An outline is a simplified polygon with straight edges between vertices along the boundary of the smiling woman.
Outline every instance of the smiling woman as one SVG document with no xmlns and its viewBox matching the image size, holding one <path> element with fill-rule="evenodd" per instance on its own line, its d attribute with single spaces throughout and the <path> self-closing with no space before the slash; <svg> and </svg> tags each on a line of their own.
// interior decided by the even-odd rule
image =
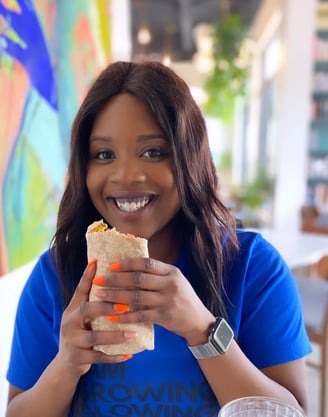
<svg viewBox="0 0 328 417">
<path fill-rule="evenodd" d="M 157 62 L 115 62 L 107 67 L 95 81 L 77 113 L 72 130 L 68 183 L 59 208 L 56 233 L 50 249 L 41 255 L 24 289 L 19 304 L 7 378 L 10 383 L 7 417 L 47 417 L 111 415 L 180 415 L 216 417 L 222 405 L 236 398 L 253 395 L 272 396 L 296 407 L 307 407 L 303 359 L 311 350 L 302 319 L 302 312 L 294 280 L 281 255 L 260 235 L 251 231 L 237 229 L 230 211 L 219 199 L 217 173 L 209 146 L 205 121 L 186 83 L 170 69 Z M 107 242 L 100 243 L 98 252 L 87 257 L 86 233 L 89 225 L 102 218 L 113 230 L 147 239 L 149 257 L 144 253 L 117 259 L 106 259 Z M 154 350 L 146 350 L 132 355 L 119 347 L 136 342 L 141 324 L 154 328 Z M 100 316 L 103 321 L 120 325 L 104 331 L 92 327 Z M 116 349 L 113 355 L 98 350 L 99 346 Z M 91 301 L 92 293 L 98 298 Z"/>
</svg>

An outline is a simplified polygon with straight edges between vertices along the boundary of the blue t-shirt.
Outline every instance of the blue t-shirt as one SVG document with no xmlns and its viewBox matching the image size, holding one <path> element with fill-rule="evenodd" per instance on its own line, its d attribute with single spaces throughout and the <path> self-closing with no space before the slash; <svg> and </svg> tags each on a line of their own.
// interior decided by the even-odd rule
<svg viewBox="0 0 328 417">
<path fill-rule="evenodd" d="M 220 407 L 195 359 L 187 347 L 184 339 L 155 324 L 155 350 L 138 353 L 131 359 L 121 364 L 104 365 L 100 364 L 93 365 L 88 373 L 81 378 L 73 402 L 70 416 L 93 417 L 216 417 Z M 240 250 L 224 269 L 226 292 L 225 302 L 230 324 L 234 330 L 236 339 L 246 356 L 259 368 L 271 366 L 298 359 L 312 351 L 303 323 L 300 301 L 294 280 L 287 266 L 277 251 L 257 233 L 241 230 L 238 234 Z M 60 289 L 57 276 L 47 252 L 41 256 L 24 289 L 18 306 L 10 361 L 7 377 L 10 384 L 25 390 L 33 386 L 49 363 L 57 353 L 62 309 Z M 187 278 L 191 266 L 187 255 L 180 256 L 176 264 Z"/>
</svg>

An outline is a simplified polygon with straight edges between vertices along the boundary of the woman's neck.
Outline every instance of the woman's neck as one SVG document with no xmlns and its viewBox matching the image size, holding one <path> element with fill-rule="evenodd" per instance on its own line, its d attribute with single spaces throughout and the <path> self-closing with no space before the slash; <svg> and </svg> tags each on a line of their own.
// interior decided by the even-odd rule
<svg viewBox="0 0 328 417">
<path fill-rule="evenodd" d="M 153 258 L 169 264 L 174 264 L 179 255 L 181 244 L 181 235 L 174 219 L 170 224 L 149 239 L 149 256 Z"/>
</svg>

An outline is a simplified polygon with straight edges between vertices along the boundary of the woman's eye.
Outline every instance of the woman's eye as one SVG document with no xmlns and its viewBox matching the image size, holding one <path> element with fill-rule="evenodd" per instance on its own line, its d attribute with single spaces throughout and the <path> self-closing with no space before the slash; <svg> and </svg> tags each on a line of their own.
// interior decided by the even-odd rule
<svg viewBox="0 0 328 417">
<path fill-rule="evenodd" d="M 105 151 L 100 151 L 96 153 L 96 159 L 103 160 L 112 159 L 113 157 L 113 153 L 111 151 L 103 150 Z"/>
<path fill-rule="evenodd" d="M 163 156 L 164 154 L 164 153 L 161 149 L 155 148 L 151 148 L 144 151 L 142 155 L 145 157 L 152 158 L 159 158 Z"/>
</svg>

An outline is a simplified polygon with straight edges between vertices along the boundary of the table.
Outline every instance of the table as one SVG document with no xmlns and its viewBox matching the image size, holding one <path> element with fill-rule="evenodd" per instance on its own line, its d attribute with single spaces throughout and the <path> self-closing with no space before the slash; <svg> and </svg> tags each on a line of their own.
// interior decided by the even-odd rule
<svg viewBox="0 0 328 417">
<path fill-rule="evenodd" d="M 296 231 L 298 232 L 292 232 L 281 230 L 265 229 L 256 230 L 261 233 L 263 237 L 271 243 L 280 253 L 288 265 L 291 269 L 303 267 L 315 263 L 324 255 L 328 255 L 328 235 Z"/>
</svg>

